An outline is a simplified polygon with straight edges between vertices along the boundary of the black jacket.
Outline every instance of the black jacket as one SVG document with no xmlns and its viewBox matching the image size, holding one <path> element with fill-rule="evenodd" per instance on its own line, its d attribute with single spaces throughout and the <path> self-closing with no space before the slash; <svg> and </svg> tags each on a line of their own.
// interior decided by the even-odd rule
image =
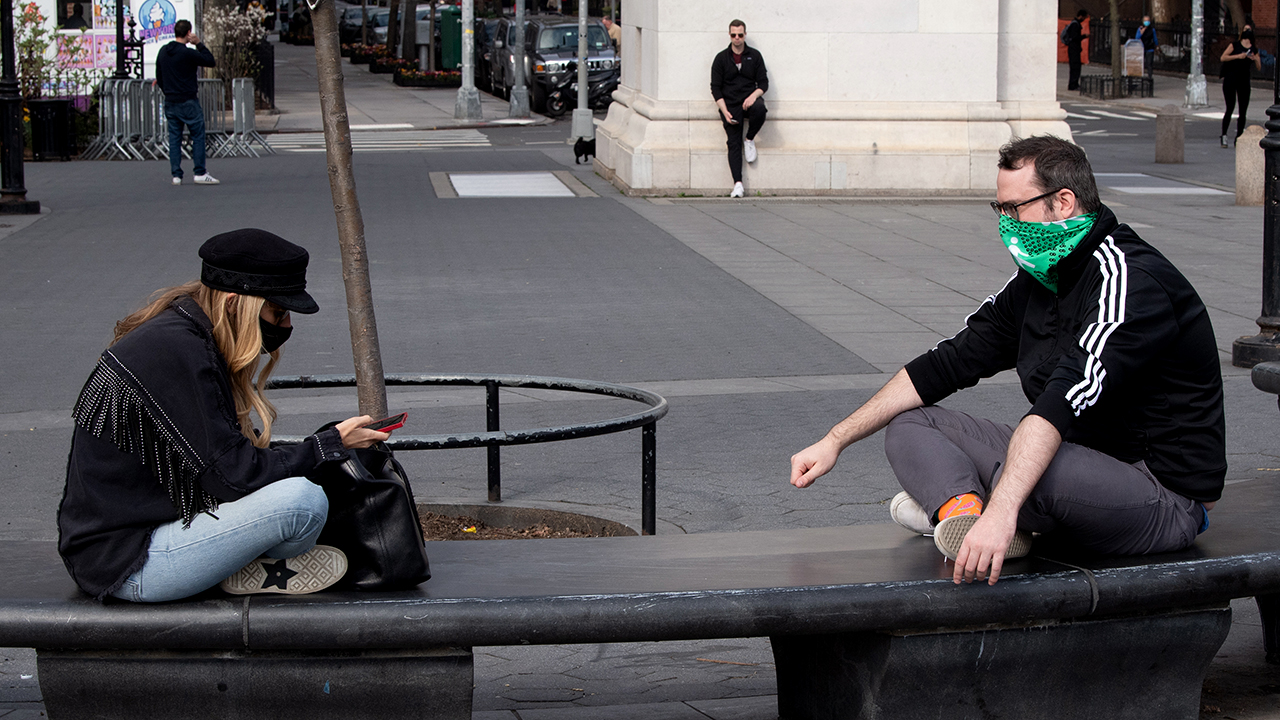
<svg viewBox="0 0 1280 720">
<path fill-rule="evenodd" d="M 160 525 L 216 510 L 219 501 L 233 501 L 280 479 L 304 475 L 323 461 L 348 457 L 336 428 L 313 435 L 300 445 L 257 449 L 239 430 L 227 365 L 212 336 L 210 322 L 194 301 L 186 296 L 103 352 L 72 413 L 76 422 L 68 464 L 66 486 L 58 514 L 59 550 L 73 579 L 86 592 L 100 599 L 117 589 L 145 563 L 152 531 Z"/>
<path fill-rule="evenodd" d="M 175 40 L 167 44 L 158 51 L 156 62 L 156 78 L 165 94 L 166 102 L 177 103 L 198 98 L 197 67 L 216 67 L 216 60 L 206 46 L 202 43 L 198 44 L 195 49 Z"/>
<path fill-rule="evenodd" d="M 716 55 L 711 68 L 711 92 L 714 100 L 724 99 L 727 105 L 740 104 L 757 88 L 766 93 L 769 86 L 765 63 L 759 51 L 745 44 L 742 56 L 741 71 L 734 62 L 732 47 L 727 48 Z"/>
<path fill-rule="evenodd" d="M 1073 19 L 1064 30 L 1065 43 L 1070 51 L 1078 54 L 1082 49 L 1081 43 L 1086 36 L 1083 31 L 1082 23 L 1077 19 Z"/>
<path fill-rule="evenodd" d="M 1055 295 L 1022 269 L 996 294 L 989 298 L 968 318 L 965 329 L 905 366 L 924 403 L 931 404 L 1000 371 L 1015 367 L 1033 413 L 1052 423 L 1065 441 L 1087 446 L 1128 463 L 1143 460 L 1162 485 L 1186 497 L 1206 503 L 1220 498 L 1226 470 L 1223 395 L 1219 355 L 1207 310 L 1188 280 L 1164 257 L 1103 206 L 1092 232 L 1059 265 L 1059 290 Z"/>
</svg>

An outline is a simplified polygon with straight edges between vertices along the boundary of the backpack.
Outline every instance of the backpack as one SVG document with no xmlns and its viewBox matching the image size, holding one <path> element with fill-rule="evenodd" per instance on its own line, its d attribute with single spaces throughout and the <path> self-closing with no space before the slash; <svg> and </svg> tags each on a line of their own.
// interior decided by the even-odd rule
<svg viewBox="0 0 1280 720">
<path fill-rule="evenodd" d="M 1065 45 L 1070 45 L 1069 33 L 1071 26 L 1071 22 L 1068 25 L 1064 27 L 1060 34 L 1060 41 Z"/>
</svg>

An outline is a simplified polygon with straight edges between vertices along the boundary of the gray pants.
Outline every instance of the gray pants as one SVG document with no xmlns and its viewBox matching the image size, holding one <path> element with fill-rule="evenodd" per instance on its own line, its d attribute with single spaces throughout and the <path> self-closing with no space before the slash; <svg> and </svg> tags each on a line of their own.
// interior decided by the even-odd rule
<svg viewBox="0 0 1280 720">
<path fill-rule="evenodd" d="M 1095 553 L 1132 555 L 1176 551 L 1192 544 L 1205 517 L 1201 505 L 1162 486 L 1141 462 L 1129 464 L 1083 446 L 1064 442 L 1018 514 L 1019 529 L 1055 536 L 1072 547 Z M 902 487 L 931 514 L 956 495 L 971 492 L 986 500 L 997 483 L 1013 431 L 1010 426 L 937 407 L 923 407 L 900 414 L 888 426 L 885 438 L 886 455 Z"/>
</svg>

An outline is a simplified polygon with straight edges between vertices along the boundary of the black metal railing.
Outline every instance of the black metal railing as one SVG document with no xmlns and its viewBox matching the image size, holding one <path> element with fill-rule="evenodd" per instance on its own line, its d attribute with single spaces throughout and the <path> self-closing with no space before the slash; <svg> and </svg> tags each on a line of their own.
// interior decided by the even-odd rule
<svg viewBox="0 0 1280 720">
<path fill-rule="evenodd" d="M 386 386 L 483 386 L 486 390 L 486 431 L 429 435 L 394 435 L 386 444 L 394 450 L 453 449 L 487 447 L 488 499 L 492 502 L 501 502 L 501 446 L 532 444 L 598 436 L 641 427 L 642 535 L 655 535 L 656 528 L 656 424 L 668 411 L 668 401 L 654 393 L 625 385 L 573 379 L 517 375 L 458 375 L 390 374 L 385 376 Z M 538 389 L 602 395 L 640 402 L 650 406 L 646 410 L 617 418 L 565 426 L 517 430 L 502 430 L 500 426 L 500 406 L 499 391 L 501 387 Z M 311 389 L 355 386 L 355 375 L 303 375 L 272 378 L 267 387 L 278 389 Z M 272 439 L 277 444 L 297 444 L 305 439 L 300 436 L 280 436 Z"/>
</svg>

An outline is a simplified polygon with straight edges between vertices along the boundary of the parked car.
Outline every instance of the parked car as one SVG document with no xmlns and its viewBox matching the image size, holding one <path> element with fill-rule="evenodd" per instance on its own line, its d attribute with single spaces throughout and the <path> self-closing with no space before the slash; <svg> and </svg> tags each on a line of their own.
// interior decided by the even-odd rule
<svg viewBox="0 0 1280 720">
<path fill-rule="evenodd" d="M 377 44 L 386 44 L 390 13 L 389 8 L 381 8 L 371 15 L 371 23 L 372 41 Z M 424 38 L 427 31 L 427 22 L 430 12 L 430 5 L 421 3 L 417 8 L 415 15 L 418 25 L 419 38 Z M 438 12 L 437 14 L 437 26 L 438 22 Z"/>
<path fill-rule="evenodd" d="M 366 10 L 358 5 L 345 7 L 339 16 L 338 25 L 341 43 L 354 43 L 361 42 L 362 13 Z M 367 13 L 371 16 L 379 9 L 375 6 L 367 9 Z"/>
<path fill-rule="evenodd" d="M 578 25 L 576 19 L 560 15 L 535 15 L 527 18 L 525 32 L 526 54 L 525 68 L 532 109 L 536 112 L 545 112 L 546 100 L 552 89 L 561 85 L 567 76 L 569 63 L 577 61 Z M 501 19 L 495 34 L 490 62 L 491 82 L 496 94 L 509 98 L 514 79 L 515 68 L 512 47 L 515 42 L 516 27 L 512 18 Z M 620 61 L 600 20 L 592 17 L 588 24 L 588 82 L 593 85 L 620 68 Z"/>
<path fill-rule="evenodd" d="M 474 31 L 474 55 L 475 83 L 477 88 L 487 88 L 491 93 L 494 89 L 492 81 L 491 57 L 493 50 L 493 40 L 500 21 L 496 19 L 476 19 Z"/>
</svg>

